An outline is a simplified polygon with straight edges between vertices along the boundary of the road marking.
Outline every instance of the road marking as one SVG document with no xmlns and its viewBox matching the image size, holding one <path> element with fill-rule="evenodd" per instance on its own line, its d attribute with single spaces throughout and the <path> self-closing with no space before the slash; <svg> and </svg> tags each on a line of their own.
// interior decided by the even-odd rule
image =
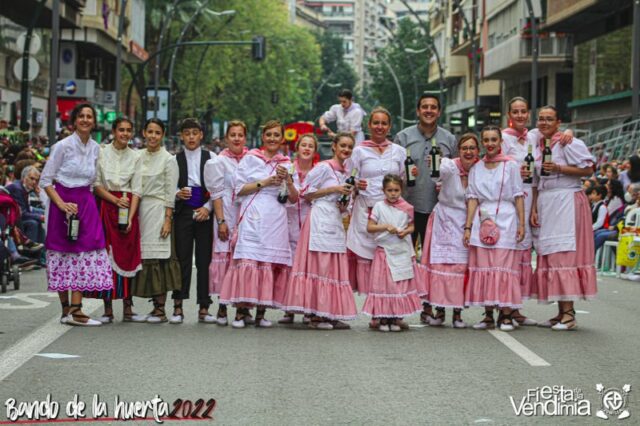
<svg viewBox="0 0 640 426">
<path fill-rule="evenodd" d="M 42 351 L 46 347 L 54 342 L 73 327 L 60 324 L 60 317 L 56 316 L 34 331 L 1 353 L 0 354 L 0 382 L 2 381 L 34 356 Z M 83 304 L 85 308 L 85 312 L 90 315 L 95 311 L 102 306 L 102 301 L 94 299 L 84 299 Z"/>
<path fill-rule="evenodd" d="M 511 350 L 532 366 L 550 366 L 550 364 L 507 333 L 496 330 L 489 330 L 489 333 Z"/>
<path fill-rule="evenodd" d="M 79 355 L 75 355 L 59 353 L 39 353 L 34 355 L 36 356 L 53 359 L 62 359 L 75 358 L 79 358 L 80 356 Z"/>
<path fill-rule="evenodd" d="M 410 324 L 409 327 L 412 328 L 424 328 L 428 326 L 424 324 L 423 324 Z"/>
<path fill-rule="evenodd" d="M 474 421 L 474 423 L 478 424 L 481 423 L 492 423 L 493 421 L 493 420 L 485 418 L 481 418 Z"/>
<path fill-rule="evenodd" d="M 581 310 L 576 310 L 576 313 L 581 314 L 588 314 L 591 312 L 587 311 Z"/>
<path fill-rule="evenodd" d="M 41 297 L 53 297 L 58 298 L 57 293 L 47 292 L 43 292 L 39 293 L 24 293 L 8 296 L 0 296 L 0 299 L 17 300 L 23 302 L 15 305 L 11 303 L 0 303 L 0 309 L 10 310 L 37 309 L 44 308 L 51 304 L 51 302 L 46 302 L 33 298 L 34 296 Z"/>
</svg>

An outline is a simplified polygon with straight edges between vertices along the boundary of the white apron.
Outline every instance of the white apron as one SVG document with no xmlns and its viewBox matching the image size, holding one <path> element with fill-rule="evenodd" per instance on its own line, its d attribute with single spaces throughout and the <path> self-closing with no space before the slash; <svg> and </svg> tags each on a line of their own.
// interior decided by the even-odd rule
<svg viewBox="0 0 640 426">
<path fill-rule="evenodd" d="M 332 201 L 322 199 L 318 199 L 313 202 L 309 220 L 311 220 L 309 247 L 310 251 L 333 253 L 346 253 L 346 234 L 344 228 L 340 211 L 334 200 Z"/>
<path fill-rule="evenodd" d="M 402 239 L 397 236 L 386 231 L 375 234 L 375 242 L 384 249 L 387 263 L 394 282 L 412 279 L 414 276 L 413 259 L 414 253 L 412 245 L 411 236 L 409 235 Z M 407 214 L 401 210 L 388 206 L 382 202 L 378 202 L 374 208 L 374 214 L 377 218 L 377 224 L 388 224 L 396 227 L 403 230 L 409 223 L 409 218 Z"/>
<path fill-rule="evenodd" d="M 462 243 L 464 234 L 464 224 L 466 220 L 466 210 L 454 208 L 444 207 L 440 204 L 437 204 L 432 214 L 435 214 L 432 231 L 431 248 L 429 263 L 434 264 L 466 264 L 468 261 L 468 251 Z"/>
<path fill-rule="evenodd" d="M 367 227 L 369 215 L 369 207 L 364 197 L 361 195 L 356 197 L 353 207 L 350 224 L 347 233 L 347 247 L 359 257 L 371 260 L 373 259 L 375 250 L 377 245 L 372 234 L 367 231 Z"/>
<path fill-rule="evenodd" d="M 575 211 L 574 196 L 576 191 L 573 189 L 561 188 L 539 191 L 537 203 L 538 213 L 538 222 L 541 224 L 536 245 L 536 252 L 540 255 L 548 255 L 554 253 L 570 251 L 576 251 L 575 222 Z"/>
</svg>

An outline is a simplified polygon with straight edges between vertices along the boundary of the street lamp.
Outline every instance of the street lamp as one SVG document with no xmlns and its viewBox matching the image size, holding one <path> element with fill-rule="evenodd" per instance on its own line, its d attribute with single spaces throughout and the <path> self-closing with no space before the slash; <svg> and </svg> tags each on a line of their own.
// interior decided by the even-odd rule
<svg viewBox="0 0 640 426">
<path fill-rule="evenodd" d="M 400 104 L 400 130 L 404 130 L 404 98 L 403 94 L 398 77 L 391 66 L 388 62 L 382 55 L 378 55 L 377 57 L 386 67 L 392 76 L 394 80 L 398 93 Z M 371 63 L 364 60 L 363 65 L 368 66 L 372 66 L 375 65 Z"/>
</svg>

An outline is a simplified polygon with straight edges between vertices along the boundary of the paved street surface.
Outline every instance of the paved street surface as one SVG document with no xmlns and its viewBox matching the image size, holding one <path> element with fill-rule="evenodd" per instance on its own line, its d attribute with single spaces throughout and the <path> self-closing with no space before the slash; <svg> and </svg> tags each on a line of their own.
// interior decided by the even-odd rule
<svg viewBox="0 0 640 426">
<path fill-rule="evenodd" d="M 368 330 L 366 317 L 355 322 L 351 331 L 310 331 L 298 323 L 293 326 L 276 326 L 272 329 L 240 329 L 198 324 L 194 301 L 185 304 L 186 322 L 179 326 L 116 323 L 98 328 L 75 328 L 58 324 L 59 306 L 57 299 L 46 293 L 44 271 L 23 273 L 21 290 L 0 294 L 0 419 L 6 421 L 8 413 L 5 401 L 11 398 L 23 403 L 50 398 L 60 403 L 60 418 L 65 418 L 65 406 L 77 393 L 86 404 L 89 418 L 80 423 L 89 424 L 93 394 L 108 404 L 108 415 L 101 424 L 124 424 L 113 419 L 116 396 L 125 401 L 149 401 L 157 395 L 173 409 L 175 400 L 215 399 L 214 421 L 219 424 L 314 424 L 559 424 L 563 423 L 608 424 L 595 416 L 603 401 L 595 385 L 620 389 L 626 384 L 632 385 L 626 407 L 631 412 L 627 424 L 640 424 L 640 309 L 640 283 L 600 277 L 598 301 L 577 304 L 579 330 L 563 333 L 533 327 L 507 333 L 451 329 L 449 310 L 446 328 L 420 327 L 418 317 L 411 318 L 412 329 L 405 333 L 381 333 Z M 563 385 L 566 389 L 582 389 L 582 397 L 591 402 L 591 416 L 532 417 L 516 416 L 510 397 L 517 406 L 536 387 Z M 555 307 L 528 302 L 524 312 L 542 321 L 554 315 Z M 480 308 L 465 311 L 464 319 L 470 324 L 482 318 Z M 100 302 L 86 301 L 87 312 L 101 313 Z M 147 312 L 151 306 L 144 300 L 136 300 L 136 312 Z M 267 317 L 275 322 L 281 313 L 271 310 Z M 117 316 L 121 316 L 121 302 L 114 303 Z M 150 419 L 126 424 L 154 424 Z M 182 424 L 174 420 L 164 424 Z"/>
</svg>

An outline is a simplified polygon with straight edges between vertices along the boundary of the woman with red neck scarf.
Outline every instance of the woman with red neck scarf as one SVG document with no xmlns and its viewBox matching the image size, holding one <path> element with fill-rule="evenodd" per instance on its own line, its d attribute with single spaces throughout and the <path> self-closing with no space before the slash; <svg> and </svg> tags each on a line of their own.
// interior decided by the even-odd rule
<svg viewBox="0 0 640 426">
<path fill-rule="evenodd" d="M 379 321 L 378 331 L 402 331 L 403 318 L 422 311 L 417 289 L 417 269 L 411 235 L 414 230 L 414 214 L 413 207 L 401 197 L 403 182 L 399 176 L 390 174 L 385 176 L 382 183 L 385 199 L 376 203 L 370 213 L 366 230 L 373 234 L 376 247 L 371 267 L 371 279 L 366 299 L 361 312 Z"/>
<path fill-rule="evenodd" d="M 247 153 L 238 166 L 235 177 L 236 181 L 235 195 L 240 203 L 239 216 L 237 222 L 237 242 L 233 250 L 233 260 L 224 278 L 220 296 L 220 304 L 236 304 L 236 316 L 231 325 L 235 328 L 244 328 L 247 322 L 250 307 L 257 305 L 255 324 L 258 327 L 271 327 L 272 323 L 264 317 L 267 307 L 277 307 L 276 294 L 283 294 L 287 284 L 292 257 L 289 243 L 286 206 L 277 199 L 284 181 L 288 192 L 287 201 L 295 204 L 299 195 L 288 173 L 291 163 L 289 158 L 279 153 L 284 140 L 284 128 L 280 122 L 273 120 L 264 125 L 262 135 L 264 150 L 254 149 Z"/>
<path fill-rule="evenodd" d="M 521 308 L 522 304 L 520 284 L 520 259 L 516 245 L 523 240 L 525 235 L 525 223 L 523 188 L 519 164 L 503 154 L 501 150 L 502 137 L 500 129 L 495 126 L 486 126 L 481 133 L 481 138 L 486 154 L 470 171 L 466 193 L 468 205 L 463 240 L 464 245 L 469 248 L 469 281 L 465 291 L 465 306 L 485 306 L 485 319 L 474 325 L 474 329 L 494 329 L 493 307 L 498 307 L 500 314 L 498 322 L 500 331 L 512 331 L 514 326 L 511 316 L 512 310 Z"/>
<path fill-rule="evenodd" d="M 210 191 L 215 216 L 213 226 L 214 237 L 211 262 L 209 268 L 209 291 L 212 296 L 220 294 L 224 277 L 231 261 L 230 235 L 235 229 L 239 207 L 235 200 L 234 190 L 235 186 L 235 173 L 240 162 L 248 151 L 246 144 L 246 125 L 241 121 L 234 120 L 229 123 L 225 136 L 227 147 L 217 156 L 206 162 L 204 170 L 204 179 L 206 186 Z M 216 324 L 224 326 L 228 325 L 227 312 L 227 306 L 220 303 L 216 317 Z M 244 320 L 251 322 L 251 317 L 249 316 Z"/>
<path fill-rule="evenodd" d="M 349 325 L 341 321 L 355 319 L 357 314 L 354 298 L 349 277 L 349 268 L 346 250 L 346 235 L 341 217 L 349 203 L 338 203 L 343 196 L 350 196 L 354 188 L 345 182 L 348 176 L 344 166 L 345 160 L 350 157 L 355 143 L 353 135 L 349 133 L 339 133 L 334 138 L 332 146 L 334 153 L 333 159 L 320 163 L 311 170 L 305 180 L 304 197 L 312 203 L 311 213 L 305 221 L 301 232 L 289 283 L 284 297 L 283 308 L 291 312 L 298 312 L 312 315 L 309 327 L 315 329 L 329 330 L 334 329 L 349 329 Z"/>
<path fill-rule="evenodd" d="M 465 192 L 468 185 L 468 172 L 478 160 L 479 144 L 476 134 L 468 133 L 461 137 L 458 143 L 458 159 L 443 158 L 440 171 L 440 180 L 442 184 L 437 203 L 427 225 L 424 248 L 421 262 L 418 266 L 422 271 L 418 284 L 420 295 L 432 306 L 436 306 L 436 315 L 430 315 L 427 319 L 429 326 L 442 326 L 445 320 L 445 308 L 453 308 L 452 324 L 454 328 L 467 328 L 461 317 L 461 312 L 464 306 L 464 293 L 465 279 L 468 272 L 468 250 L 463 244 L 463 236 L 467 210 Z"/>
<path fill-rule="evenodd" d="M 393 144 L 387 138 L 391 128 L 391 117 L 388 111 L 379 107 L 373 110 L 369 119 L 370 140 L 364 141 L 355 148 L 349 162 L 349 172 L 356 168 L 358 177 L 357 184 L 358 194 L 355 199 L 352 212 L 350 225 L 347 234 L 347 248 L 356 255 L 351 258 L 352 278 L 352 285 L 362 295 L 367 295 L 370 280 L 371 265 L 377 245 L 373 235 L 367 231 L 369 214 L 375 203 L 384 199 L 382 184 L 384 176 L 388 174 L 393 174 L 404 176 L 404 162 L 406 158 L 406 150 L 397 144 Z M 370 326 L 377 328 L 375 321 Z"/>
<path fill-rule="evenodd" d="M 558 302 L 558 315 L 539 325 L 562 331 L 574 329 L 577 325 L 575 317 L 574 302 L 581 299 L 593 299 L 597 293 L 596 274 L 594 263 L 594 242 L 589 203 L 581 187 L 580 178 L 593 174 L 593 158 L 583 142 L 575 138 L 570 145 L 562 146 L 559 142 L 562 134 L 557 131 L 560 123 L 555 107 L 546 106 L 540 109 L 538 120 L 538 128 L 543 136 L 536 148 L 536 174 L 534 183 L 531 225 L 539 228 L 538 238 L 536 244 L 537 266 L 534 278 L 534 287 L 540 302 Z M 545 143 L 550 143 L 551 153 L 551 161 L 543 161 L 543 151 Z"/>
<path fill-rule="evenodd" d="M 294 172 L 292 176 L 294 185 L 300 193 L 306 186 L 306 178 L 308 174 L 314 166 L 314 158 L 318 149 L 318 141 L 314 134 L 308 133 L 300 136 L 296 144 L 295 158 L 293 162 L 293 168 Z M 298 197 L 298 201 L 294 204 L 287 204 L 289 239 L 292 255 L 296 254 L 296 249 L 303 224 L 311 208 L 311 202 L 307 201 L 304 197 Z M 286 312 L 284 316 L 277 322 L 281 324 L 290 324 L 294 322 L 294 312 Z M 309 323 L 311 317 L 306 314 L 302 322 Z M 277 295 L 276 299 L 283 299 L 285 295 Z M 275 300 L 281 304 L 284 300 Z"/>
<path fill-rule="evenodd" d="M 530 149 L 533 154 L 541 135 L 540 131 L 536 128 L 530 130 L 526 127 L 529 122 L 530 112 L 527 100 L 521 97 L 514 97 L 507 104 L 509 122 L 509 126 L 502 131 L 503 143 L 503 153 L 521 164 L 521 176 L 524 182 L 525 219 L 527 218 L 525 226 L 525 238 L 519 243 L 517 248 L 520 254 L 520 268 L 521 276 L 520 280 L 522 299 L 527 301 L 531 296 L 531 288 L 533 281 L 533 272 L 531 264 L 531 252 L 533 244 L 533 238 L 529 222 L 532 203 L 532 186 L 530 182 L 532 175 L 527 167 L 526 158 Z M 527 317 L 518 310 L 514 310 L 511 315 L 515 325 L 535 326 L 538 322 Z M 568 129 L 562 134 L 561 143 L 565 145 L 571 143 L 574 133 Z"/>
</svg>

